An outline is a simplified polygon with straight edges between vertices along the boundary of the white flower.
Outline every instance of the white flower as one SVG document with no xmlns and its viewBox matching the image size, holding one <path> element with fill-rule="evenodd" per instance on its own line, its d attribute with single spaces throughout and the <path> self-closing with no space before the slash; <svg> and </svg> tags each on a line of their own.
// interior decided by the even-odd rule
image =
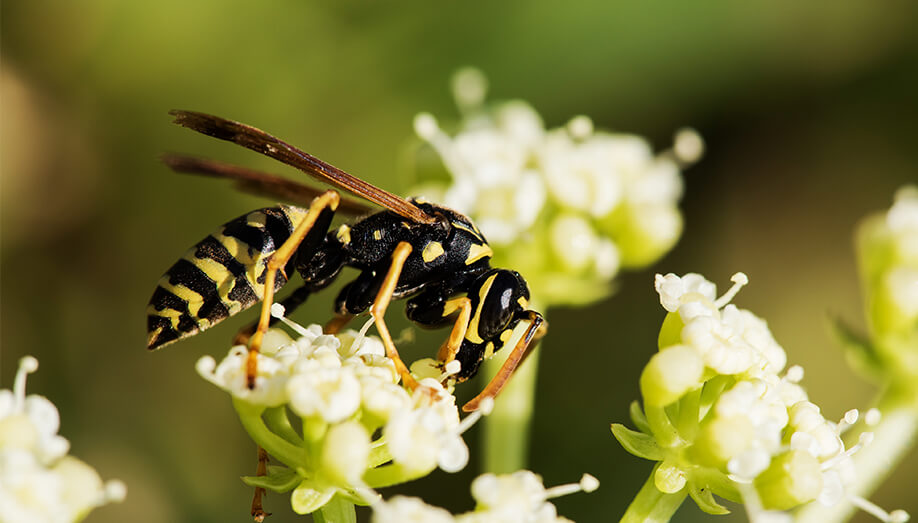
<svg viewBox="0 0 918 523">
<path fill-rule="evenodd" d="M 680 168 L 698 160 L 704 147 L 696 132 L 680 130 L 672 151 L 655 154 L 646 139 L 633 135 L 597 131 L 588 116 L 577 116 L 563 127 L 547 130 L 537 112 L 523 101 L 513 101 L 483 106 L 486 87 L 482 73 L 465 71 L 457 75 L 454 86 L 456 101 L 464 116 L 456 132 L 451 135 L 442 130 L 433 116 L 424 112 L 415 118 L 415 133 L 433 148 L 452 179 L 449 184 L 421 179 L 424 194 L 471 217 L 494 248 L 495 260 L 511 263 L 526 273 L 533 293 L 546 303 L 584 303 L 609 294 L 609 284 L 620 268 L 648 265 L 672 247 L 682 231 L 682 219 L 677 206 L 683 190 Z"/>
<path fill-rule="evenodd" d="M 547 500 L 580 491 L 593 492 L 599 485 L 598 481 L 592 476 L 585 474 L 577 484 L 563 485 L 547 489 L 543 485 L 541 477 L 527 470 L 522 470 L 511 474 L 504 475 L 484 474 L 474 480 L 471 487 L 472 494 L 477 503 L 476 510 L 456 517 L 457 521 L 464 523 L 490 522 L 495 523 L 552 523 L 570 521 L 558 516 L 555 506 Z"/>
<path fill-rule="evenodd" d="M 446 393 L 436 380 L 424 379 L 414 392 L 413 399 L 416 405 L 413 410 L 401 410 L 394 412 L 384 429 L 384 435 L 394 461 L 413 471 L 432 470 L 438 466 L 445 471 L 454 472 L 462 469 L 468 463 L 468 449 L 461 437 L 459 418 L 454 397 Z"/>
<path fill-rule="evenodd" d="M 716 298 L 716 285 L 697 273 L 689 273 L 681 277 L 670 273 L 664 276 L 659 274 L 655 275 L 655 289 L 660 296 L 661 305 L 669 312 L 675 312 L 685 303 L 700 300 L 692 295 L 696 295 L 713 303 Z"/>
<path fill-rule="evenodd" d="M 289 380 L 286 387 L 290 408 L 299 415 L 306 417 L 319 416 L 329 423 L 339 422 L 348 418 L 356 412 L 361 402 L 361 387 L 358 378 L 350 367 L 319 366 L 294 375 Z"/>
<path fill-rule="evenodd" d="M 452 515 L 444 509 L 428 505 L 418 498 L 401 496 L 396 496 L 391 499 L 377 504 L 373 506 L 373 515 L 372 522 L 377 523 L 451 523 L 455 520 Z"/>
<path fill-rule="evenodd" d="M 0 523 L 36 522 L 60 523 L 80 520 L 94 508 L 110 502 L 121 501 L 125 495 L 125 486 L 119 481 L 103 482 L 93 468 L 76 458 L 66 455 L 69 449 L 68 441 L 57 434 L 60 418 L 56 407 L 44 397 L 33 395 L 25 396 L 26 375 L 37 369 L 37 361 L 30 356 L 21 360 L 12 391 L 0 389 L 0 508 Z"/>
</svg>

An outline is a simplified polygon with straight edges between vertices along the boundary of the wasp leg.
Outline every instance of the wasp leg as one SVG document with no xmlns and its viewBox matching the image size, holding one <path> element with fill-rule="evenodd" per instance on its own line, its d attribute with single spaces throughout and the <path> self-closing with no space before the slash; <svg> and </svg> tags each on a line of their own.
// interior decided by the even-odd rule
<svg viewBox="0 0 918 523">
<path fill-rule="evenodd" d="M 462 407 L 464 412 L 471 412 L 478 409 L 482 400 L 496 397 L 509 380 L 512 374 L 528 353 L 530 348 L 534 347 L 533 338 L 545 319 L 537 312 L 529 311 L 530 324 L 525 333 L 510 353 L 498 372 L 481 393 L 467 403 Z"/>
<path fill-rule="evenodd" d="M 458 305 L 460 312 L 455 322 L 452 330 L 447 340 L 441 347 L 437 356 L 437 360 L 444 365 L 454 360 L 459 350 L 468 328 L 472 312 L 471 302 L 466 296 L 458 300 Z"/>
<path fill-rule="evenodd" d="M 266 492 L 264 488 L 256 487 L 252 503 L 251 514 L 255 522 L 260 523 L 264 521 L 266 517 L 272 514 L 264 511 L 262 503 L 262 498 Z M 267 468 L 268 456 L 266 452 L 262 447 L 258 446 L 257 450 L 258 458 L 258 462 L 256 476 L 267 476 Z"/>
<path fill-rule="evenodd" d="M 337 334 L 356 316 L 352 314 L 339 313 L 323 327 L 323 332 L 326 334 Z"/>
<path fill-rule="evenodd" d="M 407 367 L 400 357 L 384 320 L 384 314 L 390 302 L 406 260 L 412 251 L 412 246 L 406 242 L 400 242 L 396 247 L 392 256 L 392 262 L 388 272 L 374 301 L 370 308 L 370 313 L 374 320 L 378 331 L 386 349 L 387 356 L 395 363 L 396 369 L 402 379 L 403 384 L 412 390 L 417 387 L 418 383 L 411 375 Z"/>
<path fill-rule="evenodd" d="M 290 313 L 306 301 L 313 291 L 312 289 L 304 285 L 295 290 L 295 291 L 279 302 L 284 307 L 285 315 Z M 233 346 L 242 345 L 248 345 L 250 339 L 257 328 L 258 322 L 253 322 L 239 331 L 233 339 Z M 269 323 L 269 327 L 273 327 L 279 319 L 272 316 Z"/>
<path fill-rule="evenodd" d="M 264 295 L 260 318 L 255 331 L 250 339 L 247 366 L 247 384 L 250 389 L 254 387 L 255 378 L 257 371 L 257 354 L 260 348 L 264 335 L 270 324 L 271 316 L 270 312 L 274 299 L 276 274 L 278 270 L 283 270 L 319 217 L 322 211 L 328 208 L 334 213 L 340 198 L 337 192 L 330 190 L 317 197 L 312 203 L 305 218 L 294 230 L 290 236 L 274 253 L 269 260 L 265 272 Z"/>
</svg>

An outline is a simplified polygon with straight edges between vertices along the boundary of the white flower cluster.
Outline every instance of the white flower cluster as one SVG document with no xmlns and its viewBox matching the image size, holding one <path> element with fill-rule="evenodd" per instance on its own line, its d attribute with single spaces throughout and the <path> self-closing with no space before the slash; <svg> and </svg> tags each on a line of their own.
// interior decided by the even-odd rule
<svg viewBox="0 0 918 523">
<path fill-rule="evenodd" d="M 689 129 L 678 132 L 673 150 L 655 156 L 648 142 L 639 136 L 595 131 L 589 118 L 579 115 L 562 128 L 546 129 L 538 113 L 523 101 L 512 101 L 484 108 L 485 80 L 477 70 L 462 70 L 455 77 L 454 94 L 465 118 L 453 137 L 441 129 L 432 115 L 423 112 L 415 120 L 416 133 L 433 147 L 452 178 L 450 185 L 425 184 L 418 188 L 422 195 L 467 214 L 477 223 L 495 250 L 495 261 L 523 272 L 542 301 L 553 303 L 587 302 L 607 292 L 608 282 L 623 267 L 643 266 L 657 259 L 675 243 L 682 231 L 682 219 L 676 205 L 683 191 L 679 167 L 697 161 L 704 147 L 698 135 Z M 567 279 L 584 282 L 574 294 Z"/>
<path fill-rule="evenodd" d="M 277 472 L 283 481 L 262 485 L 257 478 L 246 478 L 251 484 L 284 492 L 296 487 L 291 500 L 299 513 L 311 512 L 321 507 L 336 493 L 343 493 L 362 500 L 361 488 L 386 486 L 423 476 L 438 467 L 448 472 L 456 472 L 465 467 L 469 458 L 468 448 L 460 435 L 491 407 L 486 404 L 482 413 L 470 415 L 460 422 L 454 396 L 440 384 L 447 376 L 419 378 L 419 385 L 412 391 L 399 385 L 399 377 L 380 340 L 352 330 L 336 336 L 323 334 L 320 325 L 305 328 L 282 317 L 282 307 L 275 305 L 274 313 L 299 335 L 295 340 L 279 329 L 269 329 L 257 359 L 257 375 L 254 389 L 247 388 L 246 371 L 247 349 L 241 346 L 234 347 L 219 365 L 210 357 L 200 358 L 196 368 L 204 378 L 233 395 L 241 420 L 255 441 L 286 466 L 287 470 Z M 302 435 L 296 433 L 287 419 L 288 411 L 302 419 Z"/>
<path fill-rule="evenodd" d="M 585 474 L 578 484 L 563 485 L 546 489 L 538 475 L 526 470 L 507 475 L 484 474 L 473 481 L 471 490 L 477 506 L 474 511 L 454 516 L 444 509 L 427 505 L 421 499 L 399 496 L 374 504 L 374 523 L 428 522 L 435 523 L 553 523 L 570 522 L 566 518 L 558 516 L 555 506 L 547 500 L 580 491 L 592 492 L 600 485 L 594 476 Z"/>
<path fill-rule="evenodd" d="M 121 482 L 114 480 L 103 483 L 96 471 L 84 462 L 69 455 L 69 442 L 58 434 L 60 419 L 57 408 L 47 398 L 36 395 L 25 396 L 26 376 L 37 369 L 38 363 L 34 357 L 26 357 L 21 360 L 12 390 L 0 390 L 0 508 L 0 522 L 67 523 L 80 520 L 93 509 L 107 503 L 122 501 L 127 490 Z"/>
<path fill-rule="evenodd" d="M 827 421 L 800 385 L 804 369 L 795 365 L 781 375 L 788 358 L 761 318 L 728 303 L 749 279 L 741 272 L 733 276 L 734 287 L 718 299 L 715 285 L 698 274 L 656 276 L 655 287 L 668 314 L 660 334 L 660 351 L 652 357 L 640 379 L 645 405 L 644 436 L 612 428 L 618 438 L 635 442 L 649 434 L 658 440 L 660 448 L 644 455 L 663 462 L 654 476 L 657 489 L 674 494 L 690 483 L 694 497 L 702 506 L 706 502 L 700 492 L 712 490 L 723 497 L 742 497 L 753 519 L 778 520 L 786 516 L 775 511 L 792 509 L 814 500 L 830 507 L 846 500 L 864 507 L 878 508 L 848 492 L 857 476 L 851 456 L 870 441 L 872 433 L 863 433 L 858 444 L 846 450 L 840 434 L 858 420 L 858 411 L 849 411 L 839 423 Z M 679 418 L 667 420 L 665 408 L 678 403 Z M 711 469 L 728 482 L 715 485 L 706 484 L 711 478 Z M 902 511 L 889 514 L 882 512 L 884 521 L 902 521 Z M 722 509 L 711 498 L 703 509 L 716 512 Z M 698 466 L 710 469 L 707 476 L 700 475 Z M 871 412 L 867 417 L 874 423 L 879 413 Z M 678 437 L 666 436 L 666 431 L 676 429 Z"/>
<path fill-rule="evenodd" d="M 905 186 L 897 192 L 894 203 L 888 211 L 868 218 L 860 227 L 858 239 L 861 270 L 868 301 L 868 313 L 873 341 L 885 360 L 885 371 L 899 375 L 905 381 L 913 381 L 918 374 L 918 290 L 918 186 Z"/>
</svg>

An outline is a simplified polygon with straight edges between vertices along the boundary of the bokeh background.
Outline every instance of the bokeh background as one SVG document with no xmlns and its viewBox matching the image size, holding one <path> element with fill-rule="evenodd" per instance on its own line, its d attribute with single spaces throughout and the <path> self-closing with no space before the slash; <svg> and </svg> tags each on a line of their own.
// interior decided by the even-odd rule
<svg viewBox="0 0 918 523">
<path fill-rule="evenodd" d="M 33 353 L 42 363 L 28 388 L 55 401 L 74 454 L 129 485 L 127 502 L 93 512 L 88 522 L 246 521 L 251 492 L 237 478 L 254 470 L 254 448 L 239 426 L 227 396 L 196 376 L 193 363 L 204 354 L 222 355 L 234 330 L 252 315 L 156 354 L 144 350 L 144 308 L 160 274 L 190 246 L 226 220 L 267 203 L 214 181 L 176 176 L 157 162 L 163 151 L 193 152 L 282 173 L 285 169 L 258 155 L 172 126 L 166 112 L 174 107 L 207 111 L 261 127 L 378 185 L 399 192 L 410 184 L 401 165 L 417 111 L 431 111 L 445 121 L 456 115 L 447 81 L 456 68 L 473 64 L 489 75 L 492 97 L 530 100 L 551 127 L 585 113 L 603 128 L 639 133 L 663 149 L 678 126 L 692 125 L 707 139 L 708 155 L 686 173 L 685 235 L 673 252 L 649 269 L 621 276 L 617 295 L 588 309 L 550 311 L 552 330 L 542 355 L 530 467 L 552 484 L 572 481 L 588 470 L 603 482 L 599 492 L 558 499 L 559 512 L 578 521 L 616 521 L 652 466 L 623 452 L 609 432 L 609 422 L 626 420 L 640 370 L 653 351 L 663 312 L 651 285 L 654 272 L 702 272 L 725 288 L 733 271 L 745 271 L 752 281 L 735 302 L 766 318 L 792 362 L 804 365 L 809 393 L 831 419 L 868 404 L 875 390 L 850 371 L 826 330 L 827 314 L 838 314 L 863 327 L 851 236 L 858 218 L 889 205 L 895 188 L 918 179 L 918 4 L 907 0 L 828 2 L 680 2 L 384 2 L 228 1 L 5 0 L 2 4 L 2 295 L 2 385 L 9 388 L 19 357 Z M 476 470 L 451 475 L 441 473 L 398 489 L 457 511 L 471 508 L 468 485 Z M 918 457 L 913 452 L 873 498 L 883 506 L 917 511 Z M 304 323 L 327 319 L 334 289 L 308 303 L 294 318 Z M 276 522 L 295 520 L 285 495 L 266 500 Z M 425 334 L 407 351 L 412 358 L 431 353 L 438 338 Z M 708 519 L 686 502 L 675 521 Z M 408 323 L 393 309 L 395 332 Z M 745 520 L 742 511 L 721 521 Z"/>
</svg>

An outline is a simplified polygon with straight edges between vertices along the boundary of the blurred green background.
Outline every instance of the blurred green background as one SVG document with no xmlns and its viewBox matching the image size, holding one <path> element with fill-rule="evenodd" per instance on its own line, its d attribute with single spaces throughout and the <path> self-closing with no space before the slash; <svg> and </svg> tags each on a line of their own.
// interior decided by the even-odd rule
<svg viewBox="0 0 918 523">
<path fill-rule="evenodd" d="M 246 521 L 251 493 L 237 478 L 254 471 L 254 449 L 239 426 L 227 396 L 196 376 L 193 363 L 204 354 L 223 355 L 234 331 L 253 314 L 153 355 L 144 350 L 144 308 L 161 272 L 217 225 L 267 202 L 235 192 L 223 183 L 174 175 L 157 162 L 163 151 L 193 152 L 284 173 L 284 169 L 255 154 L 172 126 L 166 112 L 173 107 L 206 111 L 258 126 L 374 183 L 399 193 L 410 184 L 399 164 L 412 133 L 412 117 L 424 109 L 447 121 L 456 113 L 446 86 L 458 66 L 477 65 L 490 77 L 492 99 L 519 97 L 530 101 L 553 127 L 580 113 L 590 115 L 599 127 L 639 133 L 664 149 L 676 128 L 691 124 L 707 139 L 708 154 L 686 174 L 685 235 L 673 252 L 648 270 L 622 275 L 617 296 L 586 310 L 551 310 L 552 330 L 543 352 L 530 466 L 552 484 L 574 481 L 587 470 L 603 481 L 599 492 L 558 499 L 559 512 L 578 521 L 616 521 L 652 466 L 623 452 L 609 432 L 609 422 L 626 420 L 628 403 L 638 396 L 637 375 L 653 351 L 663 313 L 652 287 L 653 273 L 699 271 L 726 288 L 731 273 L 744 270 L 752 281 L 735 302 L 766 318 L 792 363 L 803 364 L 810 395 L 831 419 L 868 404 L 875 390 L 849 371 L 826 331 L 826 313 L 839 314 L 863 326 L 850 234 L 860 216 L 889 206 L 895 188 L 918 179 L 918 4 L 906 0 L 830 2 L 679 2 L 450 2 L 160 1 L 156 2 L 9 0 L 2 2 L 2 385 L 10 387 L 18 358 L 33 353 L 42 363 L 28 390 L 48 396 L 62 411 L 62 434 L 72 441 L 72 452 L 97 467 L 104 478 L 121 478 L 129 487 L 127 502 L 93 512 L 89 522 Z M 397 489 L 458 511 L 470 508 L 471 467 L 459 475 L 442 474 Z M 872 499 L 884 506 L 917 512 L 918 457 L 913 452 Z M 334 290 L 314 299 L 295 316 L 301 323 L 326 320 Z M 294 520 L 286 495 L 266 500 L 276 522 Z M 441 334 L 423 334 L 408 356 L 430 354 Z M 675 521 L 704 519 L 688 502 Z M 395 332 L 406 325 L 398 308 L 391 315 Z M 720 521 L 746 520 L 741 511 Z"/>
</svg>

